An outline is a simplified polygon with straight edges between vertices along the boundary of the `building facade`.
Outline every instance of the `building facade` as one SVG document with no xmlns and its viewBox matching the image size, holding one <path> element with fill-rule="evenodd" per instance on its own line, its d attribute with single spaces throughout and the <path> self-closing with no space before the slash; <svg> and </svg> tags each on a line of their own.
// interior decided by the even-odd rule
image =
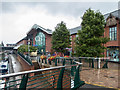
<svg viewBox="0 0 120 90">
<path fill-rule="evenodd" d="M 16 43 L 17 47 L 19 45 L 27 45 L 27 40 L 28 40 L 27 36 L 25 37 Z"/>
<path fill-rule="evenodd" d="M 48 29 L 46 29 L 36 24 L 33 25 L 33 26 L 27 34 L 28 40 L 30 40 L 30 45 L 34 46 L 38 48 L 38 52 L 41 53 L 51 52 L 51 46 L 52 46 L 51 42 L 52 30 Z"/>
<path fill-rule="evenodd" d="M 106 37 L 110 38 L 110 41 L 103 45 L 108 49 L 104 52 L 105 57 L 109 57 L 112 59 L 110 60 L 116 61 L 120 61 L 120 9 L 119 9 L 115 11 L 104 15 L 104 16 L 106 23 L 105 28 L 104 37 Z M 29 44 L 38 48 L 38 52 L 41 53 L 51 52 L 51 48 L 52 46 L 51 42 L 52 38 L 52 30 L 46 29 L 36 24 L 30 29 L 30 30 L 27 34 L 27 36 L 18 42 L 16 43 L 19 44 L 27 44 L 25 45 Z M 71 48 L 67 48 L 70 53 L 70 56 L 72 52 L 75 53 L 74 46 L 75 48 L 75 43 L 74 41 L 77 36 L 78 30 L 81 30 L 81 26 L 76 27 L 71 29 L 69 29 L 70 33 L 71 37 L 70 35 L 71 43 Z M 27 42 L 30 41 L 30 43 Z"/>
<path fill-rule="evenodd" d="M 105 15 L 104 15 L 106 22 L 105 28 L 104 37 L 107 37 L 111 40 L 104 45 L 104 46 L 108 48 L 107 49 L 104 53 L 104 54 L 106 57 L 110 57 L 112 59 L 110 60 L 116 61 L 120 61 L 120 9 L 118 10 L 117 10 L 113 12 L 109 13 Z"/>
</svg>

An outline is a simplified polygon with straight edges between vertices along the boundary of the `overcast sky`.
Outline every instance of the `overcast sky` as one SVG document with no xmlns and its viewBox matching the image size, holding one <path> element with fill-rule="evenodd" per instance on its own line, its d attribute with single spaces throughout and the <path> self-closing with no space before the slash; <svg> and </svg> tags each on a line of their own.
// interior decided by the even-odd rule
<svg viewBox="0 0 120 90">
<path fill-rule="evenodd" d="M 37 2 L 39 1 L 33 2 L 34 1 L 26 2 L 21 1 L 17 2 L 14 2 L 15 0 L 11 2 L 9 2 L 6 0 L 6 2 L 1 1 L 0 6 L 1 10 L 0 11 L 0 43 L 2 40 L 5 44 L 10 43 L 15 43 L 17 42 L 26 36 L 26 34 L 31 28 L 34 24 L 37 24 L 47 29 L 49 29 L 54 30 L 55 26 L 62 21 L 64 21 L 65 22 L 68 29 L 73 28 L 79 26 L 82 20 L 81 19 L 81 18 L 86 10 L 89 8 L 93 9 L 94 10 L 98 10 L 103 14 L 105 14 L 114 11 L 118 9 L 118 1 L 120 0 L 112 0 L 109 2 L 101 2 L 101 0 L 97 2 L 92 2 L 94 1 L 89 2 L 85 0 L 81 2 L 73 2 L 65 2 Z"/>
</svg>

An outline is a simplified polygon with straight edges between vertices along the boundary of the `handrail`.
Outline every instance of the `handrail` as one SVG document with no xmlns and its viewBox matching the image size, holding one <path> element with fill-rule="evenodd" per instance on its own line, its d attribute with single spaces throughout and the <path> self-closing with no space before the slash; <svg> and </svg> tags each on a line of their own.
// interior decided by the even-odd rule
<svg viewBox="0 0 120 90">
<path fill-rule="evenodd" d="M 59 66 L 47 68 L 34 70 L 25 71 L 21 72 L 8 74 L 4 75 L 1 75 L 0 78 L 6 78 L 20 75 L 32 73 L 43 71 L 49 71 L 47 70 L 57 69 L 65 67 L 69 67 L 73 66 L 82 65 L 82 63 L 78 63 L 74 65 L 71 65 Z"/>
<path fill-rule="evenodd" d="M 99 57 L 77 57 L 79 58 L 83 58 L 83 59 L 87 58 L 88 59 L 107 59 L 108 61 L 109 57 L 106 58 L 102 57 L 101 58 Z"/>
<path fill-rule="evenodd" d="M 109 60 L 111 58 L 107 57 L 69 57 L 65 59 L 73 59 L 77 58 L 86 59 L 104 59 Z M 62 59 L 64 59 L 64 57 L 59 57 Z M 58 58 L 58 57 L 57 56 L 57 58 Z"/>
<path fill-rule="evenodd" d="M 29 61 L 28 58 L 25 57 L 22 53 L 18 52 L 18 55 L 23 59 L 30 65 L 33 65 L 30 59 Z"/>
</svg>

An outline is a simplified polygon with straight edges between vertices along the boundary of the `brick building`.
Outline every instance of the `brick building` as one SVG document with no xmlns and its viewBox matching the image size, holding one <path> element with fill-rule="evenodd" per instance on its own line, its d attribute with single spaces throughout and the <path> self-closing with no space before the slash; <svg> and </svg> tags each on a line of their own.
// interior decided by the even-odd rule
<svg viewBox="0 0 120 90">
<path fill-rule="evenodd" d="M 16 43 L 17 46 L 23 44 L 23 45 L 27 45 L 27 36 L 25 37 Z"/>
<path fill-rule="evenodd" d="M 51 46 L 52 46 L 51 42 L 52 30 L 48 29 L 46 29 L 36 24 L 33 25 L 33 26 L 27 34 L 27 37 L 30 41 L 30 45 L 35 46 L 38 48 L 38 52 L 41 53 L 51 52 Z"/>
<path fill-rule="evenodd" d="M 111 60 L 115 61 L 119 61 L 120 59 L 120 9 L 115 11 L 104 15 L 104 17 L 106 21 L 106 22 L 105 28 L 104 37 L 109 37 L 110 39 L 111 40 L 104 45 L 104 46 L 108 48 L 107 49 L 104 53 L 106 55 L 104 56 L 111 57 Z"/>
<path fill-rule="evenodd" d="M 120 9 L 117 10 L 104 15 L 105 21 L 106 23 L 105 28 L 104 37 L 106 37 L 110 38 L 110 41 L 103 45 L 106 47 L 107 47 L 107 49 L 104 53 L 105 57 L 109 57 L 112 59 L 110 60 L 116 61 L 120 61 Z M 71 36 L 72 44 L 71 42 L 72 46 L 72 52 L 74 52 L 74 40 L 77 36 L 78 29 L 79 30 L 81 30 L 81 26 L 78 26 L 78 27 L 71 29 L 69 29 Z"/>
<path fill-rule="evenodd" d="M 104 53 L 105 57 L 111 57 L 111 60 L 115 61 L 119 61 L 120 47 L 120 9 L 115 11 L 104 15 L 104 16 L 106 23 L 105 28 L 104 37 L 106 37 L 110 38 L 110 41 L 103 45 L 108 48 L 107 49 Z M 51 46 L 52 46 L 51 42 L 52 38 L 51 39 L 52 34 L 52 30 L 46 29 L 36 24 L 35 24 L 30 30 L 27 34 L 27 36 L 18 42 L 16 43 L 19 44 L 28 44 L 28 40 L 30 40 L 30 45 L 38 47 L 38 52 L 43 53 L 47 52 L 51 52 Z M 75 52 L 74 49 L 74 45 L 75 45 L 74 41 L 77 36 L 78 29 L 79 30 L 81 30 L 81 26 L 77 26 L 79 27 L 74 27 L 76 28 L 69 29 L 71 37 L 70 38 L 72 42 L 71 43 L 71 48 L 68 48 L 68 50 L 70 53 Z"/>
</svg>

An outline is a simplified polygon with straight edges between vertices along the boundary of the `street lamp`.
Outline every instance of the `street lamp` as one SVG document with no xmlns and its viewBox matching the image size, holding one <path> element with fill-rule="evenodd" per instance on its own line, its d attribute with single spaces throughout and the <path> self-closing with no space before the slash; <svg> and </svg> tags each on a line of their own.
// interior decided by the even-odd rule
<svg viewBox="0 0 120 90">
<path fill-rule="evenodd" d="M 30 39 L 28 39 L 28 57 L 30 55 L 29 52 L 30 51 L 29 48 L 30 43 Z"/>
</svg>

